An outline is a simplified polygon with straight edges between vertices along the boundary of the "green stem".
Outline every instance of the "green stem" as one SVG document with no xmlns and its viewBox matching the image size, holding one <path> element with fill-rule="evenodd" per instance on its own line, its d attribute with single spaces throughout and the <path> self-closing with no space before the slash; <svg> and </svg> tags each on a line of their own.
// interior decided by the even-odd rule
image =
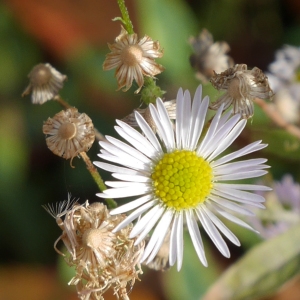
<svg viewBox="0 0 300 300">
<path fill-rule="evenodd" d="M 133 28 L 132 22 L 131 22 L 127 8 L 125 4 L 125 0 L 117 0 L 122 16 L 122 19 L 124 23 L 126 29 L 129 35 L 134 33 Z"/>
<path fill-rule="evenodd" d="M 80 155 L 84 161 L 86 165 L 88 170 L 93 178 L 98 187 L 101 192 L 107 189 L 101 177 L 96 168 L 92 163 L 86 152 L 81 152 Z M 112 199 L 107 198 L 106 201 L 107 205 L 110 209 L 115 208 L 117 207 L 117 203 Z"/>
</svg>

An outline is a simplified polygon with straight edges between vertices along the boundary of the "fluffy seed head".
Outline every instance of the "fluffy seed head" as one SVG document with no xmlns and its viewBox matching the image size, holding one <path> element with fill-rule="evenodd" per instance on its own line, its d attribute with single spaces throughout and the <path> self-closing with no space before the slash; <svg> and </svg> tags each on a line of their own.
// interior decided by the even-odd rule
<svg viewBox="0 0 300 300">
<path fill-rule="evenodd" d="M 64 255 L 56 247 L 57 243 L 62 240 L 68 252 L 66 257 L 66 261 L 69 266 L 75 267 L 76 275 L 70 280 L 69 284 L 76 286 L 79 298 L 83 300 L 96 299 L 103 299 L 103 295 L 109 288 L 113 289 L 116 296 L 122 299 L 128 299 L 128 284 L 132 287 L 139 274 L 142 272 L 139 262 L 145 245 L 134 245 L 135 239 L 130 239 L 129 234 L 132 228 L 132 224 L 117 233 L 111 231 L 126 217 L 123 215 L 115 216 L 111 216 L 105 205 L 101 203 L 94 203 L 90 205 L 87 200 L 86 203 L 82 205 L 75 204 L 73 207 L 69 207 L 64 216 L 64 221 L 60 217 L 61 222 L 59 227 L 62 229 L 62 234 L 55 243 L 55 248 L 59 254 Z"/>
</svg>

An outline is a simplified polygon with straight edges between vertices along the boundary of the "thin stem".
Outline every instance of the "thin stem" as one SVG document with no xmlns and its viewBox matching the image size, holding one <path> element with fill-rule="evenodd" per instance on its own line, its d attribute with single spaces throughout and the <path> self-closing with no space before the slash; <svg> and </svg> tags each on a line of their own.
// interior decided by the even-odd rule
<svg viewBox="0 0 300 300">
<path fill-rule="evenodd" d="M 93 178 L 98 187 L 101 192 L 107 189 L 101 177 L 96 168 L 92 163 L 86 152 L 81 152 L 80 155 L 84 161 L 86 165 L 88 170 Z M 109 208 L 113 208 L 117 207 L 117 206 L 116 202 L 112 199 L 105 199 Z"/>
<path fill-rule="evenodd" d="M 133 28 L 132 22 L 131 22 L 127 8 L 125 4 L 125 0 L 117 0 L 122 16 L 122 20 L 129 35 L 134 33 Z"/>
<path fill-rule="evenodd" d="M 268 104 L 263 100 L 255 97 L 254 102 L 255 103 L 260 106 L 265 113 L 280 127 L 284 129 L 292 135 L 300 139 L 300 128 L 296 126 L 285 121 L 284 119 L 278 112 L 272 104 Z"/>
</svg>

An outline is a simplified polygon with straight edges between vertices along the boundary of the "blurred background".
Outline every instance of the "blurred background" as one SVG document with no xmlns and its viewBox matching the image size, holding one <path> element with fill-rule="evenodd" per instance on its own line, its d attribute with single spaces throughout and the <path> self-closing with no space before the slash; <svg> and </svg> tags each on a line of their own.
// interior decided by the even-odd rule
<svg viewBox="0 0 300 300">
<path fill-rule="evenodd" d="M 136 83 L 129 92 L 116 91 L 117 84 L 114 78 L 114 71 L 104 72 L 101 68 L 108 50 L 107 43 L 112 43 L 120 31 L 120 22 L 111 22 L 114 17 L 120 16 L 117 1 L 93 0 L 1 0 L 0 5 L 0 242 L 0 300 L 62 300 L 77 299 L 74 287 L 66 286 L 72 274 L 52 247 L 61 232 L 54 221 L 40 205 L 61 201 L 67 198 L 68 192 L 83 202 L 87 199 L 91 202 L 100 201 L 95 195 L 97 188 L 81 160 L 76 157 L 73 162 L 74 170 L 70 166 L 70 162 L 52 154 L 47 148 L 42 130 L 43 121 L 60 111 L 61 107 L 52 100 L 42 105 L 32 105 L 29 97 L 22 98 L 21 94 L 28 84 L 27 75 L 35 64 L 47 62 L 69 78 L 60 94 L 66 101 L 91 117 L 95 126 L 104 134 L 115 135 L 113 127 L 117 118 L 122 118 L 140 105 L 139 96 L 132 93 L 137 88 Z M 265 71 L 274 59 L 275 51 L 285 44 L 300 46 L 300 2 L 291 0 L 148 0 L 126 0 L 134 28 L 141 38 L 145 34 L 159 41 L 164 51 L 164 57 L 156 61 L 165 66 L 167 71 L 158 76 L 158 83 L 166 93 L 166 99 L 173 99 L 179 87 L 188 88 L 193 95 L 198 83 L 189 62 L 192 50 L 188 42 L 189 36 L 197 36 L 201 29 L 206 28 L 213 34 L 215 40 L 225 40 L 231 47 L 230 55 L 238 63 L 245 63 L 250 68 L 256 66 Z M 241 248 L 230 245 L 231 259 L 224 259 L 204 236 L 209 267 L 204 269 L 198 260 L 189 239 L 185 239 L 185 254 L 182 272 L 178 273 L 175 269 L 163 273 L 146 270 L 130 295 L 131 299 L 154 299 L 158 300 L 199 299 L 224 270 L 251 247 L 261 241 L 260 237 L 243 229 L 235 228 L 238 237 L 242 242 Z M 272 178 L 278 180 L 286 173 L 292 174 L 296 181 L 300 183 L 300 162 L 299 141 L 281 131 L 276 136 L 271 133 L 277 128 L 257 107 L 255 116 L 237 143 L 243 145 L 260 138 L 271 145 L 258 155 L 268 158 L 272 169 Z M 299 281 L 291 287 L 265 299 L 300 299 Z M 97 159 L 98 146 L 96 142 L 88 153 L 92 161 Z M 213 101 L 219 94 L 207 84 L 205 90 Z M 282 151 L 282 145 L 288 143 L 290 150 Z"/>
</svg>

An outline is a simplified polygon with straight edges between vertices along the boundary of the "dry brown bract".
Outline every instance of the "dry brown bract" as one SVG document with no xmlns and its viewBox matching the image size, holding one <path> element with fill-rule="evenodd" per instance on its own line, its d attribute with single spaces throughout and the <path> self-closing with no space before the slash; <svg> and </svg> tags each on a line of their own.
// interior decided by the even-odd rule
<svg viewBox="0 0 300 300">
<path fill-rule="evenodd" d="M 81 152 L 87 152 L 90 148 L 95 140 L 95 136 L 94 127 L 92 121 L 86 114 L 77 112 L 79 111 L 75 108 L 69 108 L 71 109 L 64 110 L 56 114 L 53 118 L 49 118 L 43 125 L 43 133 L 47 135 L 46 140 L 47 146 L 53 153 L 66 159 L 73 158 Z"/>
<path fill-rule="evenodd" d="M 149 106 L 146 108 L 140 108 L 136 109 L 137 112 L 141 114 L 146 121 L 154 132 L 156 132 L 156 128 L 155 123 L 151 115 L 150 111 Z M 168 101 L 164 101 L 163 103 L 171 120 L 175 120 L 176 118 L 176 100 L 170 100 Z M 133 112 L 124 118 L 123 117 L 122 121 L 133 127 L 139 127 L 135 117 L 135 112 Z"/>
<path fill-rule="evenodd" d="M 224 103 L 224 111 L 232 104 L 234 114 L 240 113 L 242 117 L 247 119 L 253 116 L 254 110 L 253 99 L 256 98 L 265 99 L 273 97 L 273 92 L 269 85 L 267 77 L 259 68 L 255 67 L 251 70 L 247 70 L 247 65 L 243 64 L 236 64 L 235 66 L 219 74 L 215 73 L 211 80 L 212 85 L 218 90 L 222 90 L 227 91 L 218 100 L 210 105 L 210 109 L 217 110 Z"/>
<path fill-rule="evenodd" d="M 156 75 L 160 73 L 164 70 L 163 66 L 155 62 L 154 58 L 161 58 L 163 54 L 158 41 L 153 41 L 150 37 L 146 36 L 138 41 L 137 34 L 129 34 L 122 26 L 120 35 L 115 40 L 114 44 L 108 44 L 108 45 L 112 53 L 107 54 L 103 66 L 103 70 L 110 70 L 116 68 L 115 76 L 116 76 L 118 83 L 118 89 L 125 87 L 124 91 L 127 91 L 132 85 L 133 80 L 135 80 L 140 88 L 134 93 L 138 93 L 141 89 L 144 83 L 144 76 L 154 77 Z"/>
<path fill-rule="evenodd" d="M 34 67 L 31 71 L 28 76 L 30 80 L 30 82 L 28 86 L 25 90 L 22 95 L 23 97 L 31 93 L 31 97 L 32 103 L 37 104 L 42 104 L 54 98 L 58 93 L 60 89 L 62 89 L 64 81 L 67 79 L 67 76 L 62 74 L 54 68 L 48 63 L 44 64 L 39 64 Z"/>
<path fill-rule="evenodd" d="M 189 38 L 189 42 L 193 48 L 194 52 L 190 57 L 190 61 L 191 65 L 197 72 L 196 77 L 204 83 L 210 80 L 210 78 L 214 75 L 214 71 L 218 73 L 224 71 L 229 68 L 233 66 L 233 59 L 226 54 L 230 51 L 229 45 L 225 42 L 214 42 L 212 34 L 207 30 L 203 29 L 197 38 L 193 37 Z"/>
<path fill-rule="evenodd" d="M 50 214 L 56 218 L 57 223 L 62 230 L 62 234 L 55 243 L 54 247 L 59 254 L 64 255 L 56 247 L 58 242 L 62 240 L 69 253 L 66 257 L 66 261 L 69 266 L 75 267 L 76 274 L 68 284 L 76 286 L 79 298 L 83 300 L 100 300 L 104 299 L 102 295 L 111 287 L 117 297 L 125 300 L 129 299 L 127 290 L 129 285 L 129 290 L 134 285 L 135 281 L 142 272 L 139 262 L 144 249 L 144 243 L 134 246 L 135 239 L 129 239 L 129 234 L 133 228 L 132 224 L 116 233 L 112 232 L 115 227 L 123 220 L 125 219 L 125 215 L 110 216 L 106 206 L 98 202 L 89 205 L 88 201 L 83 205 L 76 204 L 72 207 L 72 202 L 69 197 L 68 203 L 64 202 L 63 206 L 64 212 L 53 215 L 54 210 L 50 207 L 45 207 Z M 63 220 L 61 215 L 65 215 Z"/>
</svg>

